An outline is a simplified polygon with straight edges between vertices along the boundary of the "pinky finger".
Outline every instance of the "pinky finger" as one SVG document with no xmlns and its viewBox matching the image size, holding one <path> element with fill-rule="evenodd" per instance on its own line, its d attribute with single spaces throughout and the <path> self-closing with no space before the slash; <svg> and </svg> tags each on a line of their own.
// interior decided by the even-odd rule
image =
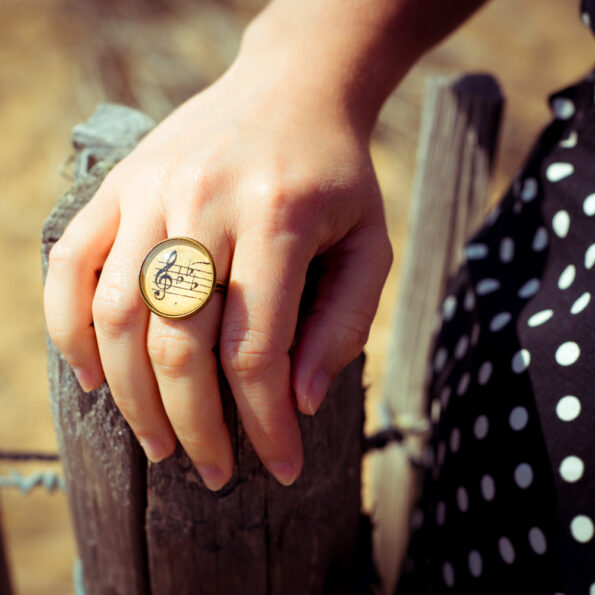
<svg viewBox="0 0 595 595">
<path fill-rule="evenodd" d="M 314 304 L 299 337 L 293 363 L 292 382 L 298 407 L 302 413 L 313 415 L 320 406 L 332 382 L 342 369 L 361 353 L 366 342 L 371 324 L 377 308 L 381 291 L 392 261 L 392 250 L 383 228 L 373 233 L 368 228 L 355 233 L 347 238 L 323 257 L 326 271 L 320 280 Z"/>
</svg>

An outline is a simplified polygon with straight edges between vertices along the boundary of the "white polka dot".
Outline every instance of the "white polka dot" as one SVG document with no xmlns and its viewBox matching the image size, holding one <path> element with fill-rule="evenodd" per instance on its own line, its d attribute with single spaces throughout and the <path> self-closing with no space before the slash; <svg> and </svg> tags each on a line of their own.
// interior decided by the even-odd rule
<svg viewBox="0 0 595 595">
<path fill-rule="evenodd" d="M 441 406 L 443 410 L 445 409 L 449 401 L 451 393 L 451 387 L 447 385 L 445 386 L 444 386 L 440 393 L 440 400 Z"/>
<path fill-rule="evenodd" d="M 453 587 L 455 582 L 455 576 L 453 566 L 448 562 L 444 562 L 442 569 L 442 573 L 444 581 L 447 587 Z"/>
<path fill-rule="evenodd" d="M 584 265 L 587 270 L 591 269 L 594 266 L 595 262 L 595 243 L 590 245 L 585 254 Z"/>
<path fill-rule="evenodd" d="M 567 138 L 560 141 L 559 145 L 563 148 L 572 148 L 576 146 L 578 138 L 577 132 L 576 131 L 572 131 Z"/>
<path fill-rule="evenodd" d="M 512 261 L 514 257 L 515 248 L 514 241 L 510 237 L 506 237 L 502 239 L 500 245 L 499 254 L 500 260 L 504 263 L 508 263 Z"/>
<path fill-rule="evenodd" d="M 456 497 L 458 506 L 462 513 L 468 511 L 469 502 L 467 492 L 464 487 L 460 486 L 457 490 Z"/>
<path fill-rule="evenodd" d="M 489 380 L 491 376 L 493 369 L 493 364 L 489 361 L 485 361 L 481 366 L 478 373 L 478 383 L 481 385 L 486 385 Z"/>
<path fill-rule="evenodd" d="M 594 526 L 592 521 L 587 515 L 577 515 L 572 520 L 570 525 L 571 533 L 575 540 L 581 543 L 587 543 L 593 538 L 594 532 Z"/>
<path fill-rule="evenodd" d="M 573 483 L 579 480 L 583 476 L 584 468 L 584 463 L 578 456 L 571 455 L 564 458 L 560 464 L 559 471 L 562 478 L 569 483 Z"/>
<path fill-rule="evenodd" d="M 578 314 L 584 310 L 589 304 L 591 299 L 591 295 L 589 292 L 585 292 L 574 302 L 570 310 L 570 312 L 574 315 Z"/>
<path fill-rule="evenodd" d="M 553 163 L 549 165 L 546 171 L 546 176 L 549 181 L 553 182 L 557 182 L 569 176 L 574 172 L 574 168 L 572 164 L 561 162 Z"/>
<path fill-rule="evenodd" d="M 476 301 L 475 298 L 473 291 L 470 289 L 468 289 L 465 295 L 464 302 L 464 307 L 465 311 L 469 312 L 472 311 L 475 306 Z"/>
<path fill-rule="evenodd" d="M 522 188 L 520 194 L 521 200 L 524 202 L 529 202 L 533 200 L 537 196 L 538 190 L 538 186 L 536 178 L 528 178 L 523 181 Z"/>
<path fill-rule="evenodd" d="M 445 521 L 446 513 L 446 506 L 445 502 L 441 501 L 437 503 L 436 512 L 436 521 L 439 526 L 443 525 Z"/>
<path fill-rule="evenodd" d="M 593 583 L 590 587 L 589 591 L 589 595 L 595 595 L 595 583 Z"/>
<path fill-rule="evenodd" d="M 554 114 L 557 119 L 566 120 L 570 119 L 574 115 L 575 111 L 575 107 L 573 102 L 569 98 L 561 97 L 555 97 L 552 102 L 552 106 Z"/>
<path fill-rule="evenodd" d="M 486 224 L 489 226 L 493 225 L 497 220 L 500 214 L 501 210 L 501 209 L 500 205 L 497 205 L 488 215 L 486 219 Z"/>
<path fill-rule="evenodd" d="M 450 448 L 453 453 L 458 452 L 460 446 L 461 434 L 459 428 L 455 428 L 451 431 L 450 440 Z"/>
<path fill-rule="evenodd" d="M 535 295 L 539 290 L 541 285 L 540 280 L 536 278 L 532 278 L 526 282 L 522 285 L 518 292 L 518 296 L 522 298 L 526 299 Z"/>
<path fill-rule="evenodd" d="M 476 420 L 474 424 L 473 431 L 476 438 L 481 440 L 486 437 L 489 430 L 489 423 L 488 418 L 484 415 L 480 415 Z"/>
<path fill-rule="evenodd" d="M 556 361 L 559 365 L 564 366 L 568 366 L 573 364 L 577 361 L 580 356 L 580 349 L 577 343 L 569 341 L 562 344 L 557 348 L 555 356 Z"/>
<path fill-rule="evenodd" d="M 493 501 L 495 494 L 495 483 L 493 479 L 490 475 L 484 475 L 481 479 L 480 486 L 482 495 L 486 501 Z"/>
<path fill-rule="evenodd" d="M 465 372 L 462 376 L 457 386 L 457 395 L 462 396 L 467 390 L 469 386 L 470 381 L 470 377 L 469 373 Z"/>
<path fill-rule="evenodd" d="M 462 335 L 456 345 L 454 354 L 456 359 L 460 360 L 464 357 L 467 351 L 469 343 L 469 339 L 466 335 Z"/>
<path fill-rule="evenodd" d="M 570 287 L 575 279 L 576 271 L 574 265 L 570 264 L 564 270 L 561 274 L 558 281 L 558 285 L 559 289 L 564 290 Z"/>
<path fill-rule="evenodd" d="M 591 28 L 591 22 L 590 15 L 588 12 L 584 12 L 581 16 L 582 21 L 587 27 Z"/>
<path fill-rule="evenodd" d="M 583 203 L 583 211 L 587 216 L 591 216 L 595 215 L 595 192 L 586 198 Z"/>
<path fill-rule="evenodd" d="M 468 558 L 468 562 L 469 570 L 472 576 L 476 578 L 480 576 L 482 572 L 482 559 L 480 554 L 477 550 L 472 550 L 469 554 Z"/>
<path fill-rule="evenodd" d="M 547 229 L 542 226 L 537 229 L 532 242 L 532 249 L 537 252 L 544 250 L 547 247 L 549 239 Z"/>
<path fill-rule="evenodd" d="M 481 244 L 470 244 L 465 247 L 465 255 L 468 260 L 479 260 L 485 258 L 488 254 L 488 246 L 485 244 Z"/>
<path fill-rule="evenodd" d="M 568 212 L 564 210 L 559 210 L 554 216 L 552 220 L 552 226 L 555 233 L 558 237 L 563 238 L 567 236 L 569 230 L 570 224 L 570 218 Z"/>
<path fill-rule="evenodd" d="M 568 395 L 561 398 L 556 405 L 556 415 L 563 421 L 572 421 L 577 418 L 581 410 L 581 404 L 579 400 L 576 396 Z"/>
<path fill-rule="evenodd" d="M 433 399 L 431 405 L 430 418 L 433 424 L 437 424 L 439 422 L 441 413 L 441 405 L 439 399 Z"/>
<path fill-rule="evenodd" d="M 494 292 L 500 288 L 500 283 L 497 279 L 487 278 L 482 280 L 477 284 L 476 289 L 476 293 L 479 295 L 485 295 Z"/>
<path fill-rule="evenodd" d="M 530 352 L 526 349 L 521 349 L 515 353 L 512 359 L 512 371 L 518 374 L 524 372 L 528 368 L 530 364 L 531 358 Z"/>
<path fill-rule="evenodd" d="M 453 318 L 456 311 L 457 301 L 455 297 L 450 295 L 445 298 L 442 307 L 442 313 L 444 321 L 449 321 Z"/>
<path fill-rule="evenodd" d="M 545 553 L 547 549 L 547 545 L 545 536 L 542 531 L 542 530 L 537 527 L 533 527 L 529 532 L 528 536 L 530 545 L 535 553 L 541 555 Z"/>
<path fill-rule="evenodd" d="M 445 347 L 440 347 L 436 352 L 434 359 L 434 370 L 438 373 L 442 371 L 448 359 L 448 353 Z"/>
<path fill-rule="evenodd" d="M 512 429 L 516 431 L 522 430 L 526 425 L 528 421 L 528 414 L 527 409 L 521 406 L 516 406 L 518 407 L 513 408 L 510 414 L 509 419 L 509 423 Z"/>
<path fill-rule="evenodd" d="M 547 309 L 536 313 L 530 317 L 527 323 L 529 327 L 536 327 L 541 325 L 548 321 L 552 317 L 554 313 L 552 309 Z"/>
<path fill-rule="evenodd" d="M 513 546 L 510 540 L 506 537 L 501 537 L 498 542 L 498 546 L 501 558 L 508 564 L 512 564 L 515 559 L 515 551 Z"/>
<path fill-rule="evenodd" d="M 416 508 L 413 512 L 411 519 L 411 528 L 414 530 L 420 529 L 423 524 L 424 516 L 423 510 Z"/>
<path fill-rule="evenodd" d="M 525 489 L 531 485 L 533 478 L 533 473 L 532 469 L 530 465 L 526 463 L 521 463 L 515 468 L 514 475 L 515 482 L 520 488 Z"/>
<path fill-rule="evenodd" d="M 492 318 L 489 324 L 489 327 L 492 332 L 496 332 L 502 329 L 509 323 L 513 316 L 508 312 L 501 312 Z"/>
</svg>

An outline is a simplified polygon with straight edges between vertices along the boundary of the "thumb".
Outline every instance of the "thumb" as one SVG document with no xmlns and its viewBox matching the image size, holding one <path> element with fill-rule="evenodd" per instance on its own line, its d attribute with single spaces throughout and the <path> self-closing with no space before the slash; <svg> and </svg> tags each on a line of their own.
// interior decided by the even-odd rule
<svg viewBox="0 0 595 595">
<path fill-rule="evenodd" d="M 332 382 L 342 369 L 361 353 L 368 337 L 370 327 L 377 308 L 381 291 L 392 261 L 392 253 L 385 226 L 362 228 L 352 233 L 322 256 L 323 273 L 319 283 L 313 306 L 299 336 L 293 359 L 292 382 L 299 410 L 303 413 L 313 415 L 319 408 Z"/>
</svg>

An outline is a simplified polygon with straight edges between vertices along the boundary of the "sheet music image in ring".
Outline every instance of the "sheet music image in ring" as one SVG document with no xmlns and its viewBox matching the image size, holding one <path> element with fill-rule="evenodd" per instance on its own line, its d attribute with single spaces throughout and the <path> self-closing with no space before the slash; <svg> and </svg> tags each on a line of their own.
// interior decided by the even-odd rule
<svg viewBox="0 0 595 595">
<path fill-rule="evenodd" d="M 188 238 L 170 238 L 159 243 L 150 250 L 142 264 L 139 276 L 139 286 L 142 298 L 150 309 L 158 315 L 171 318 L 183 318 L 191 315 L 203 308 L 207 304 L 215 290 L 216 284 L 216 273 L 214 261 L 207 248 L 195 240 Z"/>
</svg>

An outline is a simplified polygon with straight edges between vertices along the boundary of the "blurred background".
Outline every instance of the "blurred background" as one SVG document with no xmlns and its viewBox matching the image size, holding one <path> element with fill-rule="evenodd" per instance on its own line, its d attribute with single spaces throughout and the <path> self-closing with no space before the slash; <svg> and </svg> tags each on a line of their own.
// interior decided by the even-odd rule
<svg viewBox="0 0 595 595">
<path fill-rule="evenodd" d="M 98 102 L 109 100 L 140 108 L 157 120 L 219 76 L 235 56 L 243 27 L 264 3 L 256 0 L 0 0 L 0 281 L 0 449 L 56 451 L 47 389 L 39 237 L 43 221 L 69 183 L 70 128 L 89 116 Z M 514 176 L 539 129 L 548 121 L 547 95 L 584 75 L 594 65 L 594 40 L 578 18 L 578 0 L 495 0 L 413 69 L 386 104 L 373 139 L 372 152 L 385 198 L 389 228 L 395 251 L 395 263 L 389 277 L 367 349 L 368 431 L 375 429 L 374 400 L 378 398 L 390 324 L 404 244 L 424 82 L 429 75 L 485 70 L 497 76 L 508 101 L 492 197 L 495 201 Z M 8 488 L 0 490 L 0 506 L 16 592 L 25 595 L 72 594 L 72 570 L 75 552 L 65 495 L 38 490 L 27 496 Z M 0 475 L 7 475 L 16 469 L 26 475 L 40 468 L 60 470 L 58 465 L 0 463 Z"/>
</svg>

